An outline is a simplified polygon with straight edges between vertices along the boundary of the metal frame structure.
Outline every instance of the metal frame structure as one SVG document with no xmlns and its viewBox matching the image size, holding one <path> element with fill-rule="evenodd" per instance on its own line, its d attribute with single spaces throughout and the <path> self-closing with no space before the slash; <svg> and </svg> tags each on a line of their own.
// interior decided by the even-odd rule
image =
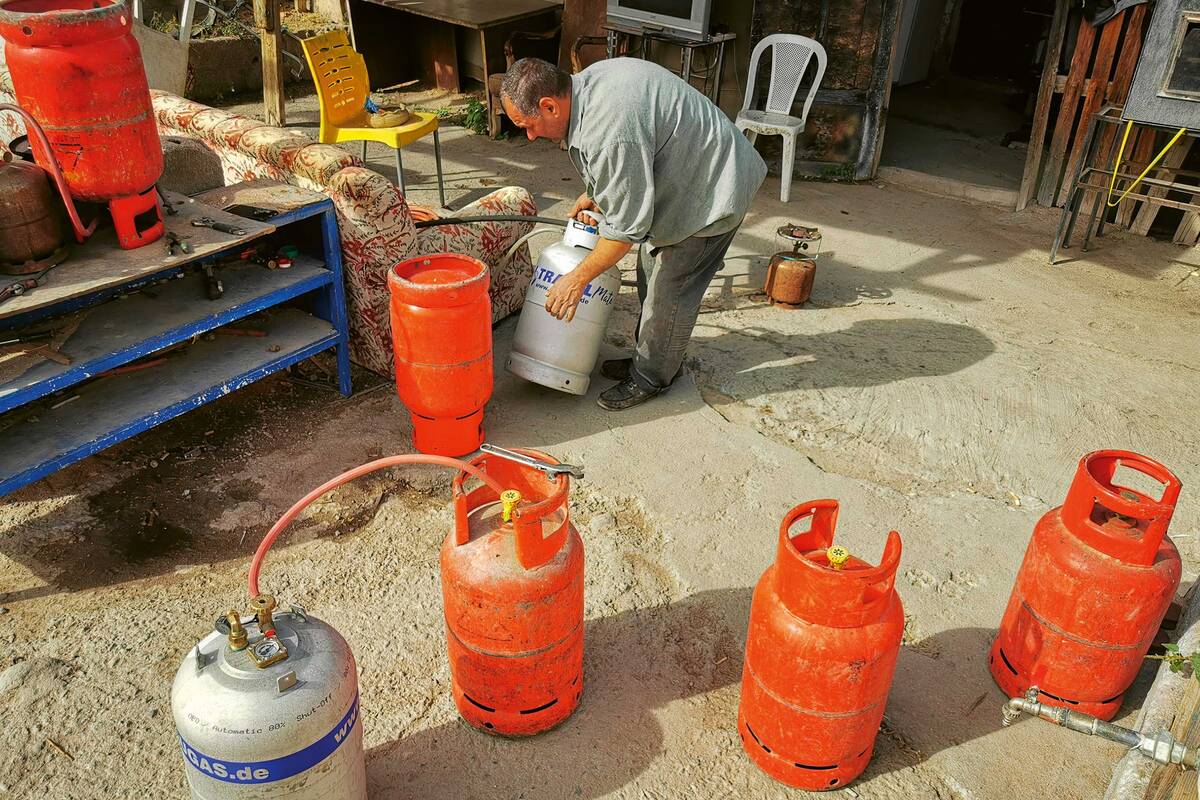
<svg viewBox="0 0 1200 800">
<path fill-rule="evenodd" d="M 246 246 L 243 240 L 226 250 L 196 259 L 170 259 L 171 263 L 127 282 L 4 319 L 0 329 L 10 331 L 36 321 L 90 308 L 77 334 L 63 348 L 73 362 L 39 369 L 41 374 L 26 374 L 0 386 L 0 413 L 17 415 L 0 432 L 0 495 L 7 494 L 69 465 L 320 352 L 335 349 L 339 391 L 348 397 L 352 391 L 339 233 L 332 201 L 323 198 L 282 212 L 271 219 L 276 236 L 294 233 L 298 241 L 319 240 L 320 251 L 299 257 L 290 270 L 269 270 L 253 263 L 222 269 L 224 293 L 218 301 L 206 301 L 194 269 L 236 254 Z M 268 309 L 275 309 L 262 335 L 217 336 L 206 342 L 199 336 Z M 134 361 L 189 342 L 188 350 L 150 368 L 128 368 Z M 110 257 L 120 259 L 129 252 L 114 249 Z M 62 399 L 53 396 L 67 388 L 73 391 Z"/>
<path fill-rule="evenodd" d="M 1068 249 L 1077 222 L 1083 198 L 1087 192 L 1093 192 L 1094 196 L 1081 248 L 1085 253 L 1092 235 L 1093 222 L 1097 238 L 1102 235 L 1105 215 L 1101 209 L 1109 190 L 1109 183 L 1114 171 L 1112 166 L 1093 164 L 1097 154 L 1097 143 L 1105 137 L 1096 135 L 1101 125 L 1111 125 L 1117 135 L 1119 126 L 1125 123 L 1119 107 L 1110 105 L 1094 114 L 1089 124 L 1084 142 L 1084 156 L 1072 181 L 1049 258 L 1049 264 L 1055 264 L 1060 249 Z M 1162 191 L 1163 197 L 1146 192 L 1130 191 L 1125 199 L 1137 199 L 1148 204 L 1200 213 L 1200 185 L 1146 176 L 1140 183 Z M 1117 187 L 1126 186 L 1136 180 L 1144 165 L 1125 162 L 1116 166 Z M 1200 172 L 1157 166 L 1156 170 L 1168 177 L 1172 175 L 1200 179 Z M 1164 126 L 1151 125 L 1134 121 L 1135 126 L 1175 133 L 1175 129 Z M 1190 195 L 1190 203 L 1168 198 L 1171 191 Z M 1191 138 L 1200 138 L 1200 131 L 1188 131 L 1185 135 Z"/>
<path fill-rule="evenodd" d="M 691 39 L 660 30 L 652 26 L 643 27 L 624 22 L 611 21 L 603 26 L 606 34 L 606 60 L 616 57 L 622 36 L 640 38 L 639 58 L 646 60 L 649 55 L 650 42 L 654 41 L 681 47 L 681 66 L 680 77 L 686 82 L 690 83 L 694 53 L 699 48 L 716 47 L 715 64 L 710 65 L 703 74 L 707 96 L 719 107 L 719 102 L 726 44 L 736 39 L 736 34 L 730 33 L 714 34 L 701 40 Z M 711 78 L 712 88 L 707 87 Z"/>
</svg>

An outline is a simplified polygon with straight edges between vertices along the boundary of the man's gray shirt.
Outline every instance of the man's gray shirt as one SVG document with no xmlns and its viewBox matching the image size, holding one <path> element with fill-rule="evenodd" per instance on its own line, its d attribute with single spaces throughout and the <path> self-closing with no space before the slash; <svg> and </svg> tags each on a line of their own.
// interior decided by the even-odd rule
<svg viewBox="0 0 1200 800">
<path fill-rule="evenodd" d="M 568 153 L 585 184 L 587 192 L 607 218 L 599 231 L 605 239 L 637 243 L 647 240 L 656 247 L 673 245 L 693 236 L 718 236 L 738 227 L 765 175 L 767 166 L 746 137 L 708 98 L 663 67 L 639 59 L 619 58 L 596 63 L 572 77 L 571 113 L 567 137 Z"/>
</svg>

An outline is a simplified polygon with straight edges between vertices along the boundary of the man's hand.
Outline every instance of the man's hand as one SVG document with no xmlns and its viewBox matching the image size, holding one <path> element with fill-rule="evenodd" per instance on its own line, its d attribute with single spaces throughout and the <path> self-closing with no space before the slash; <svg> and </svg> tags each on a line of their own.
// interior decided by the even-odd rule
<svg viewBox="0 0 1200 800">
<path fill-rule="evenodd" d="M 575 315 L 578 306 L 588 285 L 619 261 L 632 247 L 631 243 L 600 238 L 594 249 L 570 272 L 563 275 L 553 284 L 547 296 L 545 307 L 550 314 L 560 320 L 571 321 Z"/>
<path fill-rule="evenodd" d="M 593 200 L 584 192 L 577 199 L 574 204 L 568 215 L 568 219 L 574 219 L 579 218 L 583 221 L 589 224 L 595 224 L 596 220 L 589 215 L 579 216 L 584 212 L 591 210 L 599 211 L 600 210 Z"/>
<path fill-rule="evenodd" d="M 546 311 L 559 320 L 572 321 L 587 285 L 586 281 L 581 283 L 575 278 L 573 273 L 567 273 L 554 283 L 548 293 L 545 305 Z"/>
</svg>

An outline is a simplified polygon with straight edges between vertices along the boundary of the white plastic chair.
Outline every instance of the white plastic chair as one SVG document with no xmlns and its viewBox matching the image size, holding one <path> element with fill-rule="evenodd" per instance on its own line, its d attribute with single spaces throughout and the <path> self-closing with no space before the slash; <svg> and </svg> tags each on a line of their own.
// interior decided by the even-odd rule
<svg viewBox="0 0 1200 800">
<path fill-rule="evenodd" d="M 822 45 L 813 39 L 793 34 L 773 34 L 763 38 L 753 50 L 743 108 L 736 117 L 735 124 L 754 142 L 758 134 L 782 135 L 784 144 L 780 197 L 782 203 L 789 201 L 797 138 L 804 129 L 809 111 L 827 66 L 827 54 Z M 750 106 L 753 99 L 756 75 L 760 59 L 767 48 L 772 48 L 772 68 L 767 98 L 764 110 L 751 110 Z M 789 115 L 804 75 L 814 55 L 817 61 L 816 74 L 804 104 L 801 117 Z"/>
</svg>

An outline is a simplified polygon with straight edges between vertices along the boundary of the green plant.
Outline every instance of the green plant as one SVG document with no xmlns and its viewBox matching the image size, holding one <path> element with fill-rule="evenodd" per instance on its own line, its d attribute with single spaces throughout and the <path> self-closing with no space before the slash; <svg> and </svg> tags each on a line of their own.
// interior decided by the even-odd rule
<svg viewBox="0 0 1200 800">
<path fill-rule="evenodd" d="M 157 11 L 154 11 L 148 25 L 152 29 L 169 35 L 174 36 L 179 32 L 180 27 L 178 22 L 172 17 L 164 15 Z"/>
<path fill-rule="evenodd" d="M 467 105 L 463 126 L 478 134 L 486 134 L 488 129 L 488 115 L 486 105 L 476 98 L 472 98 Z"/>
<path fill-rule="evenodd" d="M 853 181 L 855 176 L 855 165 L 847 163 L 845 164 L 822 166 L 821 173 L 822 177 L 834 181 Z"/>
<path fill-rule="evenodd" d="M 1171 672 L 1182 673 L 1190 669 L 1192 677 L 1200 683 L 1200 651 L 1189 654 L 1182 654 L 1177 643 L 1167 643 L 1163 645 L 1164 655 L 1147 655 L 1146 659 L 1165 661 Z"/>
</svg>

